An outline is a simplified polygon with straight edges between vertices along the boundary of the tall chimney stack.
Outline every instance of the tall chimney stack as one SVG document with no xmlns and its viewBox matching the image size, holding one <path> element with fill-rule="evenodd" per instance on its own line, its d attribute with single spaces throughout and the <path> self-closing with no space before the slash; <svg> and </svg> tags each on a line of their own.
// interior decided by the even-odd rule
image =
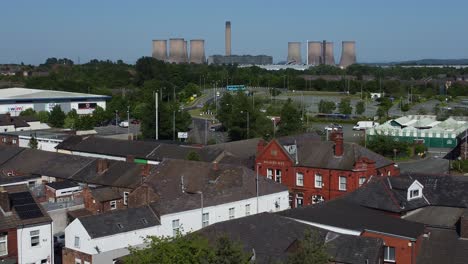
<svg viewBox="0 0 468 264">
<path fill-rule="evenodd" d="M 231 56 L 231 23 L 230 21 L 226 21 L 225 28 L 225 50 L 226 48 L 225 55 L 227 56 Z"/>
<path fill-rule="evenodd" d="M 332 132 L 332 139 L 334 142 L 335 143 L 334 148 L 334 154 L 336 157 L 340 157 L 343 156 L 344 152 L 343 139 L 343 133 L 341 130 L 337 130 Z"/>
</svg>

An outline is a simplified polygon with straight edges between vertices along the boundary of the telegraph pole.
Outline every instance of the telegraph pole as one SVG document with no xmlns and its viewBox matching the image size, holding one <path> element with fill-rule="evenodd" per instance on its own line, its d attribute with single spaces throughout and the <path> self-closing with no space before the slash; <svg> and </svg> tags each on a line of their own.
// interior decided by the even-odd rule
<svg viewBox="0 0 468 264">
<path fill-rule="evenodd" d="M 158 140 L 159 136 L 158 135 L 158 94 L 159 93 L 155 92 L 155 140 Z"/>
</svg>

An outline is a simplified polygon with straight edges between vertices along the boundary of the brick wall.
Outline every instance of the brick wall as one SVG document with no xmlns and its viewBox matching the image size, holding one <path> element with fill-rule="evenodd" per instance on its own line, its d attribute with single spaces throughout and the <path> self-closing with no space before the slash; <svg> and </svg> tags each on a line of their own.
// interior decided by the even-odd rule
<svg viewBox="0 0 468 264">
<path fill-rule="evenodd" d="M 83 189 L 82 194 L 85 208 L 94 214 L 97 214 L 105 212 L 111 211 L 111 208 L 110 201 L 99 202 L 93 197 L 91 192 L 89 188 L 87 187 Z M 113 210 L 115 210 L 127 208 L 127 206 L 123 204 L 123 199 L 117 199 L 119 200 L 115 200 L 117 205 L 117 208 Z"/>
<path fill-rule="evenodd" d="M 7 240 L 8 254 L 0 257 L 0 264 L 2 261 L 2 259 L 16 257 L 17 260 L 18 256 L 18 251 L 17 247 L 18 243 L 17 236 L 17 231 L 15 227 L 14 229 L 2 230 L 0 233 L 7 233 Z"/>
<path fill-rule="evenodd" d="M 274 173 L 277 169 L 281 170 L 282 177 L 281 182 L 288 187 L 292 198 L 292 202 L 291 206 L 295 208 L 295 198 L 297 194 L 302 194 L 304 199 L 304 205 L 312 204 L 312 197 L 317 196 L 321 196 L 326 200 L 334 199 L 359 188 L 359 179 L 364 177 L 367 181 L 371 176 L 388 175 L 389 171 L 391 176 L 395 176 L 399 175 L 399 170 L 392 164 L 388 166 L 376 169 L 375 162 L 366 158 L 362 158 L 355 163 L 353 170 L 333 170 L 320 168 L 302 167 L 295 165 L 293 160 L 284 152 L 282 147 L 275 141 L 273 141 L 265 147 L 261 144 L 258 145 L 259 151 L 255 162 L 262 164 L 257 167 L 260 175 L 267 176 L 267 170 L 272 169 Z M 346 177 L 346 190 L 340 190 L 339 185 L 339 180 L 340 176 Z M 315 186 L 315 175 L 319 173 L 322 177 L 322 188 Z M 304 176 L 303 186 L 298 186 L 296 180 L 297 173 L 302 173 Z"/>
<path fill-rule="evenodd" d="M 90 255 L 77 251 L 70 249 L 64 247 L 62 250 L 62 263 L 65 264 L 76 264 L 75 259 L 80 259 L 82 264 L 84 261 L 88 261 L 91 264 L 92 264 L 92 255 Z"/>
<path fill-rule="evenodd" d="M 384 246 L 395 247 L 395 262 L 398 263 L 412 264 L 416 263 L 416 258 L 420 242 L 420 238 L 416 242 L 412 242 L 407 239 L 390 236 L 363 231 L 362 236 L 368 237 L 381 238 L 384 242 Z M 391 261 L 387 263 L 392 263 Z"/>
</svg>

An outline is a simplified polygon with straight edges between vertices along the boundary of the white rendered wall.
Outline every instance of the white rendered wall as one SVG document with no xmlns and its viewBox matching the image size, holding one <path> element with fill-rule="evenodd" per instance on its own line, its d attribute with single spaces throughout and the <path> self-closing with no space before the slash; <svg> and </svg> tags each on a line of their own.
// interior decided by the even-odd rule
<svg viewBox="0 0 468 264">
<path fill-rule="evenodd" d="M 21 228 L 17 228 L 18 246 L 18 261 L 20 264 L 25 263 L 41 263 L 41 260 L 46 259 L 51 261 L 47 263 L 53 263 L 53 249 L 52 245 L 53 243 L 52 232 L 53 232 L 51 223 L 45 224 L 36 226 Z M 30 231 L 34 231 L 35 230 L 39 230 L 40 237 L 39 240 L 39 246 L 31 247 Z"/>
</svg>

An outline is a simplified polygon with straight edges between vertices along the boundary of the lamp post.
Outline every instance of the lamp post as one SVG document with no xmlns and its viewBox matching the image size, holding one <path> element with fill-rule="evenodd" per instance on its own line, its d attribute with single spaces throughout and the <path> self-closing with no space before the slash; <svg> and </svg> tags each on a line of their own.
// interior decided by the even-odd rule
<svg viewBox="0 0 468 264">
<path fill-rule="evenodd" d="M 247 121 L 246 119 L 247 131 L 247 140 L 249 137 L 249 113 L 250 112 L 246 111 Z M 241 113 L 244 113 L 242 110 Z"/>
<path fill-rule="evenodd" d="M 259 167 L 261 164 L 262 163 L 257 163 L 256 178 L 256 200 L 257 206 L 256 204 L 257 211 L 257 215 L 259 212 Z"/>
<path fill-rule="evenodd" d="M 127 120 L 128 124 L 127 129 L 127 137 L 129 140 L 130 136 L 130 106 L 128 106 L 127 109 Z"/>
<path fill-rule="evenodd" d="M 115 132 L 117 135 L 118 120 L 118 112 L 119 111 L 115 110 Z"/>
</svg>

